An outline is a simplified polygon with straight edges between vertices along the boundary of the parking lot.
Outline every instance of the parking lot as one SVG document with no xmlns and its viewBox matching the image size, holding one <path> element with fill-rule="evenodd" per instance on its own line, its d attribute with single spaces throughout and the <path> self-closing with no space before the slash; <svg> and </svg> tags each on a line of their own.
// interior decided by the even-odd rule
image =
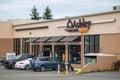
<svg viewBox="0 0 120 80">
<path fill-rule="evenodd" d="M 39 79 L 46 80 L 120 80 L 120 72 L 116 71 L 112 71 L 100 72 L 96 72 L 81 74 L 74 74 L 74 72 L 70 72 L 69 75 L 66 76 L 64 71 L 63 73 L 62 71 L 61 75 L 58 76 L 57 73 L 57 71 L 54 71 L 48 70 L 44 72 L 35 72 L 31 70 L 8 70 L 4 69 L 4 67 L 2 66 L 0 66 L 0 80 L 41 80 Z"/>
</svg>

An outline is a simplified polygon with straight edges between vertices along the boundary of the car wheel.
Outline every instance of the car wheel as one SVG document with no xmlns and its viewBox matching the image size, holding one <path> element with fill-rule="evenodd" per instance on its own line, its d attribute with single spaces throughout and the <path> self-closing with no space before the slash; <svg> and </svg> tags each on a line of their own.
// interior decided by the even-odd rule
<svg viewBox="0 0 120 80">
<path fill-rule="evenodd" d="M 45 71 L 45 66 L 41 66 L 40 69 L 40 71 L 43 71 L 41 72 Z"/>
<path fill-rule="evenodd" d="M 52 70 L 58 70 L 56 68 L 52 68 Z"/>
<path fill-rule="evenodd" d="M 33 71 L 37 71 L 37 69 L 33 69 Z"/>
<path fill-rule="evenodd" d="M 13 66 L 10 68 L 15 69 L 15 63 L 11 65 Z"/>
<path fill-rule="evenodd" d="M 25 70 L 29 70 L 30 68 L 29 64 L 28 66 L 27 64 L 25 67 Z"/>
<path fill-rule="evenodd" d="M 8 67 L 4 66 L 5 69 L 10 69 Z"/>
</svg>

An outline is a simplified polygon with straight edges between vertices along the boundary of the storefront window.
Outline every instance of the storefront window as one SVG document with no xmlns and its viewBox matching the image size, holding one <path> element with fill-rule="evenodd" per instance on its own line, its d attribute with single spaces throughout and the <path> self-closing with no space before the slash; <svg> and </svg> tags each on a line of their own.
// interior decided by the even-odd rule
<svg viewBox="0 0 120 80">
<path fill-rule="evenodd" d="M 85 35 L 84 42 L 85 45 L 84 46 L 85 53 L 99 53 L 99 35 Z"/>
<path fill-rule="evenodd" d="M 96 35 L 95 38 L 95 53 L 98 53 L 99 51 L 99 35 Z"/>
<path fill-rule="evenodd" d="M 54 48 L 54 59 L 57 61 L 66 61 L 65 49 L 65 45 L 55 45 Z"/>
<path fill-rule="evenodd" d="M 94 57 L 86 57 L 87 61 L 86 59 L 87 62 L 85 63 L 96 63 L 97 61 L 96 57 L 92 56 Z"/>
<path fill-rule="evenodd" d="M 29 38 L 23 38 L 22 41 L 22 53 L 29 53 L 30 49 L 29 45 L 30 47 L 30 43 L 26 42 L 26 40 Z"/>
<path fill-rule="evenodd" d="M 14 51 L 16 54 L 16 55 L 20 54 L 21 47 L 20 43 L 21 44 L 20 38 L 15 38 L 14 41 Z"/>
<path fill-rule="evenodd" d="M 52 50 L 52 46 L 50 45 L 43 45 L 42 50 L 43 53 L 41 54 L 44 56 L 48 56 L 52 57 L 53 56 L 52 53 L 53 55 Z"/>
<path fill-rule="evenodd" d="M 94 44 L 95 46 L 95 40 L 94 35 L 92 35 L 89 37 L 90 39 L 89 43 L 90 41 L 89 45 L 90 43 L 90 53 L 94 53 L 95 51 Z"/>
<path fill-rule="evenodd" d="M 38 45 L 32 45 L 32 52 L 35 56 L 39 56 L 38 55 L 40 52 L 40 46 Z"/>
<path fill-rule="evenodd" d="M 70 62 L 74 64 L 80 64 L 81 62 L 81 54 L 80 45 L 69 45 L 68 48 L 68 52 L 69 56 L 68 54 L 69 58 L 68 57 L 69 62 Z"/>
<path fill-rule="evenodd" d="M 90 41 L 89 43 L 90 39 L 89 36 L 86 35 L 85 38 L 85 42 L 84 40 L 85 44 L 85 48 L 83 49 L 85 49 L 85 53 L 89 53 L 90 48 L 89 45 Z"/>
</svg>

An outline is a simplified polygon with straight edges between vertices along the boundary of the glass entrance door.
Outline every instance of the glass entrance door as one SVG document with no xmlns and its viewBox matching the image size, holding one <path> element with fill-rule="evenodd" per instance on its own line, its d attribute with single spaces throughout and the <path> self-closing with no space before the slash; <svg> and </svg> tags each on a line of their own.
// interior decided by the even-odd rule
<svg viewBox="0 0 120 80">
<path fill-rule="evenodd" d="M 51 45 L 43 45 L 43 49 L 42 47 L 43 51 L 43 56 L 50 56 L 51 55 L 52 47 Z"/>
<path fill-rule="evenodd" d="M 65 52 L 65 45 L 55 45 L 54 48 L 54 59 L 58 61 L 65 61 L 66 60 L 65 57 L 66 59 Z"/>
</svg>

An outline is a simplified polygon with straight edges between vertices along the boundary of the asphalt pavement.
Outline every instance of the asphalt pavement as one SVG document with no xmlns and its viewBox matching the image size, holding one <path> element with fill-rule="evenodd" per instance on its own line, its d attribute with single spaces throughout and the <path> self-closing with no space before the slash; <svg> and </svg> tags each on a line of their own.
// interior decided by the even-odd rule
<svg viewBox="0 0 120 80">
<path fill-rule="evenodd" d="M 5 67 L 1 66 L 0 67 L 0 80 L 120 80 L 120 72 L 118 71 L 113 71 L 97 72 L 88 73 L 80 74 L 73 74 L 76 72 L 69 72 L 69 73 L 66 77 L 65 72 L 61 72 L 60 76 L 59 74 L 58 76 L 57 71 L 47 70 L 44 72 L 39 72 L 41 71 L 35 72 L 31 70 L 26 71 L 28 70 L 7 70 L 3 68 Z"/>
</svg>

